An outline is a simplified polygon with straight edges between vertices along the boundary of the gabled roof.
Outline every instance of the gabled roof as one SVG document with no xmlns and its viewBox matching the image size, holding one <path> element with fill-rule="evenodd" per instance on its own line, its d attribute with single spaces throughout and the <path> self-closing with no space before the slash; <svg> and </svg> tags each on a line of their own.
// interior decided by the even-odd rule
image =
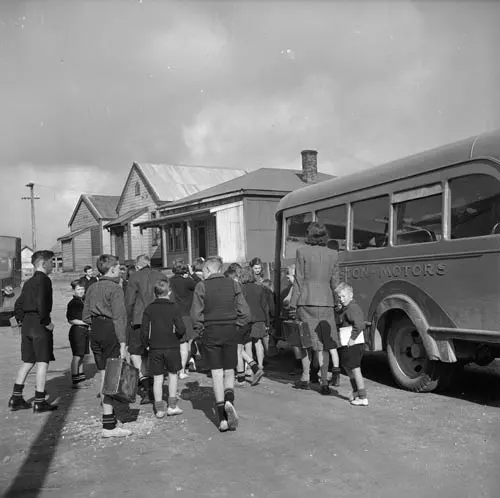
<svg viewBox="0 0 500 498">
<path fill-rule="evenodd" d="M 116 211 L 118 202 L 120 198 L 119 196 L 98 195 L 88 194 L 82 194 L 79 199 L 74 209 L 71 217 L 69 221 L 68 226 L 72 224 L 75 217 L 82 203 L 83 202 L 97 221 L 104 219 L 114 219 L 117 215 Z"/>
<path fill-rule="evenodd" d="M 32 252 L 33 252 L 33 249 L 27 245 L 24 245 L 21 250 L 21 252 L 25 250 L 26 249 L 27 249 Z"/>
<path fill-rule="evenodd" d="M 176 202 L 167 204 L 161 207 L 166 210 L 200 202 L 233 193 L 255 191 L 262 193 L 268 192 L 277 196 L 282 196 L 306 185 L 302 179 L 302 171 L 290 169 L 260 168 L 237 178 L 230 180 L 184 198 Z M 317 183 L 334 178 L 332 175 L 318 173 Z"/>
<path fill-rule="evenodd" d="M 126 190 L 133 172 L 136 171 L 146 187 L 154 202 L 158 204 L 175 201 L 218 184 L 238 177 L 248 172 L 244 170 L 215 167 L 141 163 L 134 162 L 127 178 L 126 182 L 116 209 L 119 210 Z"/>
<path fill-rule="evenodd" d="M 104 228 L 109 228 L 115 226 L 124 225 L 138 217 L 148 211 L 148 207 L 144 207 L 139 209 L 131 210 L 116 218 L 110 222 L 105 225 L 104 224 Z"/>
</svg>

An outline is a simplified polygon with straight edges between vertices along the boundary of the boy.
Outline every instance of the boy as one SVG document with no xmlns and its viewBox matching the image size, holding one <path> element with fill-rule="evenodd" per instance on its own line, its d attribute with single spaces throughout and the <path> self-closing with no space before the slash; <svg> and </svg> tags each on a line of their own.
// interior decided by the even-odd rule
<svg viewBox="0 0 500 498">
<path fill-rule="evenodd" d="M 340 347 L 338 350 L 341 364 L 349 377 L 353 391 L 350 397 L 351 404 L 357 406 L 368 406 L 368 401 L 363 377 L 360 368 L 365 346 L 364 341 L 360 342 L 359 337 L 363 332 L 365 325 L 364 315 L 360 307 L 353 299 L 353 290 L 351 286 L 345 283 L 341 283 L 334 289 L 342 306 L 339 317 L 340 327 L 352 327 L 351 334 L 347 346 Z"/>
<path fill-rule="evenodd" d="M 127 317 L 125 307 L 123 291 L 119 283 L 120 275 L 120 267 L 117 257 L 107 254 L 102 254 L 97 260 L 97 268 L 103 276 L 99 281 L 91 285 L 88 289 L 83 311 L 83 321 L 91 326 L 90 333 L 91 347 L 97 368 L 101 375 L 101 381 L 102 429 L 102 438 L 123 437 L 130 435 L 131 431 L 117 426 L 117 422 L 113 408 L 113 399 L 102 393 L 107 358 L 120 358 L 124 359 L 126 355 L 125 340 Z"/>
<path fill-rule="evenodd" d="M 53 332 L 54 326 L 51 320 L 53 294 L 51 281 L 48 275 L 52 272 L 54 252 L 45 250 L 33 252 L 31 260 L 34 270 L 33 276 L 24 284 L 21 293 L 15 304 L 15 316 L 18 322 L 22 322 L 21 333 L 21 355 L 23 364 L 18 372 L 11 397 L 8 404 L 11 411 L 31 408 L 31 404 L 24 400 L 22 393 L 27 376 L 36 363 L 35 397 L 33 407 L 34 413 L 41 413 L 57 409 L 57 405 L 49 404 L 46 400 L 45 388 L 47 371 L 49 362 L 55 360 L 53 353 Z"/>
<path fill-rule="evenodd" d="M 222 275 L 222 258 L 215 256 L 207 259 L 202 268 L 205 279 L 196 284 L 191 312 L 194 328 L 199 331 L 203 331 L 202 342 L 212 376 L 220 433 L 229 430 L 236 430 L 238 423 L 238 417 L 234 405 L 234 370 L 237 366 L 238 358 L 237 351 L 238 347 L 237 342 L 239 333 L 236 328 L 245 326 L 249 320 L 249 308 L 243 296 L 239 283 Z"/>
<path fill-rule="evenodd" d="M 83 370 L 83 360 L 85 355 L 89 353 L 88 325 L 82 319 L 82 315 L 84 306 L 84 302 L 83 298 L 85 293 L 85 288 L 80 280 L 75 280 L 70 283 L 73 290 L 73 299 L 68 303 L 66 317 L 71 327 L 69 331 L 69 340 L 73 356 L 70 368 L 73 388 L 78 388 L 80 383 L 86 380 Z"/>
<path fill-rule="evenodd" d="M 165 414 L 165 403 L 163 399 L 163 390 L 164 370 L 168 371 L 168 384 L 169 394 L 166 415 L 171 416 L 182 414 L 183 410 L 177 406 L 177 375 L 182 367 L 180 350 L 181 340 L 186 332 L 186 328 L 180 311 L 176 304 L 169 299 L 171 291 L 169 282 L 165 279 L 157 282 L 154 287 L 155 301 L 147 306 L 143 314 L 141 329 L 142 342 L 148 351 L 151 372 L 153 376 L 154 410 L 157 418 L 163 418 Z"/>
<path fill-rule="evenodd" d="M 241 328 L 238 339 L 238 358 L 236 374 L 237 375 L 236 384 L 239 387 L 246 387 L 245 362 L 252 373 L 252 379 L 251 383 L 253 386 L 257 384 L 263 375 L 263 371 L 258 366 L 252 355 L 252 346 L 251 329 L 250 324 L 248 324 Z M 243 270 L 241 266 L 237 263 L 231 263 L 225 272 L 224 276 L 239 282 L 240 277 Z M 249 347 L 245 347 L 248 343 Z"/>
<path fill-rule="evenodd" d="M 95 283 L 99 280 L 93 274 L 93 267 L 88 265 L 84 267 L 84 274 L 80 279 L 81 284 L 84 288 L 86 292 L 88 288 L 88 287 L 94 283 Z"/>
</svg>

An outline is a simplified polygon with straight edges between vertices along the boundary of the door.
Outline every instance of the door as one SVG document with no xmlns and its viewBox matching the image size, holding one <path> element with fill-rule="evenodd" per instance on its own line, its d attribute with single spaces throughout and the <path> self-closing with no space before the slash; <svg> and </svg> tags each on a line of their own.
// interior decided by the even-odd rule
<svg viewBox="0 0 500 498">
<path fill-rule="evenodd" d="M 124 262 L 125 260 L 125 252 L 124 235 L 124 231 L 123 227 L 121 227 L 115 230 L 115 250 L 116 256 L 119 260 L 120 262 Z"/>
<path fill-rule="evenodd" d="M 198 256 L 201 257 L 206 258 L 206 238 L 205 227 L 200 227 L 197 229 L 198 249 Z"/>
</svg>

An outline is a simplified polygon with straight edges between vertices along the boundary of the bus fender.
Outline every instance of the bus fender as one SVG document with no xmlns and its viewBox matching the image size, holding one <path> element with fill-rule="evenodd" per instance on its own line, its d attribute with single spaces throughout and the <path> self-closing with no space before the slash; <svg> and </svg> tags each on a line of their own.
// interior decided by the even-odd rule
<svg viewBox="0 0 500 498">
<path fill-rule="evenodd" d="M 441 361 L 448 363 L 453 363 L 457 361 L 453 344 L 451 340 L 437 340 L 428 333 L 429 325 L 425 315 L 415 301 L 406 295 L 402 294 L 394 294 L 383 297 L 376 307 L 374 312 L 371 316 L 372 330 L 372 336 L 379 335 L 379 339 L 385 344 L 384 336 L 386 331 L 379 330 L 379 321 L 384 314 L 391 310 L 401 310 L 408 316 L 415 326 L 422 339 L 423 344 L 429 359 Z M 372 337 L 372 343 L 377 341 L 377 337 Z"/>
</svg>

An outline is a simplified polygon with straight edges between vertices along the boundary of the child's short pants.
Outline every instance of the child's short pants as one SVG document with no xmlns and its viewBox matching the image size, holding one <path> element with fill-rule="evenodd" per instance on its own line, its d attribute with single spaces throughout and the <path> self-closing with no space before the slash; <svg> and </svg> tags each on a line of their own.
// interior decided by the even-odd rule
<svg viewBox="0 0 500 498">
<path fill-rule="evenodd" d="M 81 357 L 90 353 L 89 344 L 89 335 L 88 328 L 83 326 L 76 325 L 72 325 L 69 331 L 69 340 L 73 356 L 77 356 Z"/>
<path fill-rule="evenodd" d="M 26 363 L 34 363 L 41 362 L 48 363 L 55 360 L 53 353 L 53 332 L 46 329 L 46 327 L 40 324 L 40 315 L 36 313 L 31 314 L 26 314 L 23 320 L 21 332 L 21 353 L 22 361 Z"/>
<path fill-rule="evenodd" d="M 338 352 L 340 361 L 340 366 L 349 369 L 359 368 L 361 365 L 361 361 L 364 353 L 365 347 L 365 343 L 361 344 L 356 344 L 352 346 L 348 347 L 346 346 L 338 348 Z"/>
<path fill-rule="evenodd" d="M 208 325 L 205 329 L 202 338 L 202 342 L 207 362 L 207 365 L 210 370 L 222 369 L 227 370 L 235 369 L 237 367 L 238 357 L 237 353 L 238 349 L 239 335 L 235 324 L 223 324 L 221 325 Z"/>
<path fill-rule="evenodd" d="M 120 358 L 120 344 L 116 335 L 113 321 L 114 320 L 102 317 L 94 317 L 92 320 L 92 324 L 90 334 L 90 346 L 93 353 L 97 369 L 100 370 L 105 370 L 106 364 L 108 358 Z"/>
<path fill-rule="evenodd" d="M 164 375 L 165 371 L 172 374 L 177 374 L 182 368 L 181 356 L 179 347 L 176 348 L 149 350 L 148 359 L 149 363 L 148 366 L 149 370 L 153 376 L 158 375 Z"/>
</svg>

